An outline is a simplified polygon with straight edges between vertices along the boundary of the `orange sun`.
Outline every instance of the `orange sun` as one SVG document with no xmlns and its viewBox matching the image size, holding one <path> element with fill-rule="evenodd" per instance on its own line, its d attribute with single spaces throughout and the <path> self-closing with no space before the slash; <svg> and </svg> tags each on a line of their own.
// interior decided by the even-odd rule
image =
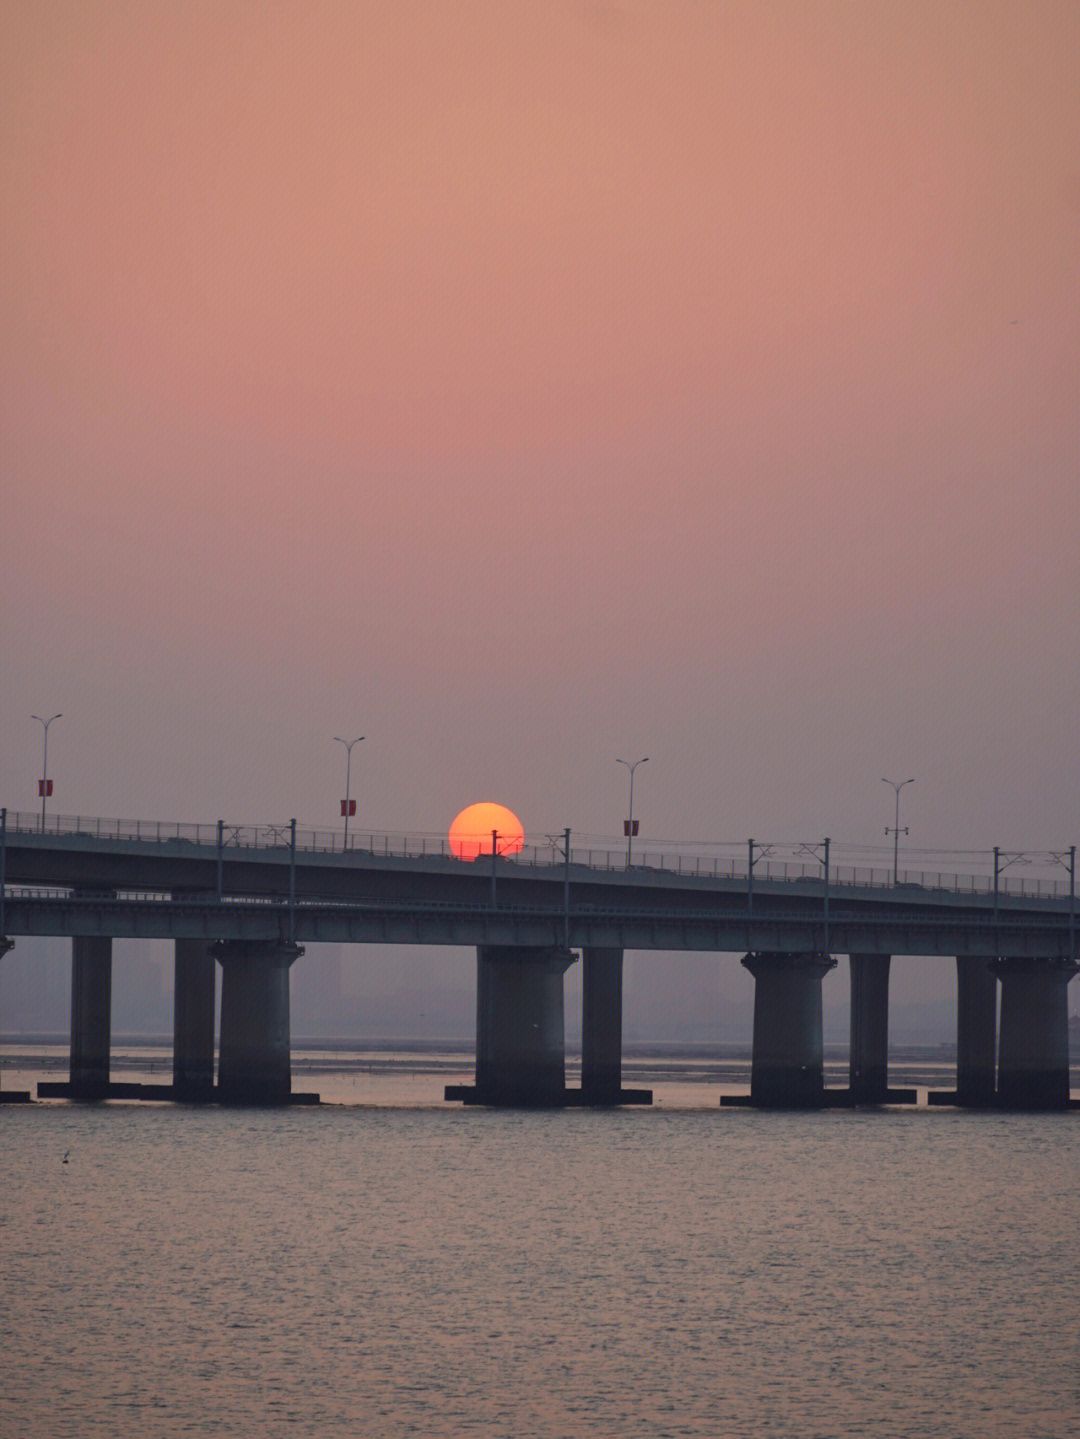
<svg viewBox="0 0 1080 1439">
<path fill-rule="evenodd" d="M 493 831 L 496 835 L 496 853 L 500 855 L 516 854 L 523 848 L 524 834 L 521 822 L 509 808 L 491 802 L 481 802 L 467 807 L 456 816 L 449 830 L 450 849 L 455 858 L 472 861 L 482 854 L 492 854 Z"/>
</svg>

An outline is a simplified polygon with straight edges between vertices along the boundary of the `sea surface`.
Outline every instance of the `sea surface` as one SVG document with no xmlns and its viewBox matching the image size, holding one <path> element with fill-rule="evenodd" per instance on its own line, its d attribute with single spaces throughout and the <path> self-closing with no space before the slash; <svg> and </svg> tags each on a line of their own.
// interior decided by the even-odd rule
<svg viewBox="0 0 1080 1439">
<path fill-rule="evenodd" d="M 282 1111 L 234 1111 L 139 1103 L 0 1106 L 0 1434 L 35 1439 L 156 1439 L 160 1436 L 513 1436 L 518 1439 L 654 1436 L 955 1436 L 1064 1439 L 1080 1432 L 1080 1113 L 1029 1117 L 925 1108 L 778 1114 L 719 1107 L 716 1087 L 691 1074 L 660 1079 L 654 1109 L 525 1113 L 465 1109 L 440 1102 L 442 1083 L 468 1076 L 449 1054 L 438 1067 L 406 1056 L 362 1068 L 299 1063 L 296 1088 L 317 1088 L 331 1103 Z"/>
</svg>

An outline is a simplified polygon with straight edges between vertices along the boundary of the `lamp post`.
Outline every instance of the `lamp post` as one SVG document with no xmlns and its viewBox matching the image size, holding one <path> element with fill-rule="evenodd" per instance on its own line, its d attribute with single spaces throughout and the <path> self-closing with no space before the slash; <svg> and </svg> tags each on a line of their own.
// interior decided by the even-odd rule
<svg viewBox="0 0 1080 1439">
<path fill-rule="evenodd" d="M 36 720 L 43 725 L 43 776 L 40 782 L 40 793 L 42 801 L 41 822 L 41 833 L 45 832 L 46 812 L 46 806 L 49 793 L 49 786 L 47 760 L 49 726 L 63 715 L 58 713 L 47 719 L 32 714 L 31 718 Z"/>
<path fill-rule="evenodd" d="M 648 757 L 643 757 L 633 762 L 628 762 L 617 757 L 615 762 L 627 767 L 629 774 L 629 812 L 626 824 L 627 850 L 626 868 L 630 869 L 632 850 L 632 840 L 634 836 L 633 803 L 633 794 L 634 772 L 641 763 L 648 762 Z"/>
<path fill-rule="evenodd" d="M 892 832 L 894 839 L 894 866 L 893 883 L 895 888 L 898 881 L 898 857 L 899 835 L 909 833 L 908 826 L 899 827 L 899 812 L 900 792 L 905 786 L 914 782 L 914 778 L 901 781 L 896 781 L 883 778 L 883 782 L 894 787 L 895 797 L 894 826 L 885 828 L 886 837 Z"/>
<path fill-rule="evenodd" d="M 334 736 L 335 741 L 343 744 L 346 750 L 346 786 L 345 799 L 342 806 L 342 812 L 344 819 L 344 826 L 343 849 L 348 849 L 348 830 L 350 814 L 350 789 L 351 767 L 351 752 L 354 745 L 362 741 L 365 737 L 361 736 L 350 740 L 346 740 Z"/>
</svg>

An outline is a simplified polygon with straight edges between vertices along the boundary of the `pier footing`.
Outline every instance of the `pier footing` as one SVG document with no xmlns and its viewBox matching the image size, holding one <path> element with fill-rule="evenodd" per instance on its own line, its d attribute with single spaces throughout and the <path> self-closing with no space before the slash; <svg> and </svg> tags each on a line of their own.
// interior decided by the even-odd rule
<svg viewBox="0 0 1080 1439">
<path fill-rule="evenodd" d="M 189 1096 L 176 1093 L 174 1085 L 166 1083 L 151 1083 L 112 1081 L 104 1092 L 96 1097 L 101 1100 L 112 1100 L 162 1102 L 189 1102 Z M 41 1081 L 37 1086 L 37 1098 L 42 1099 L 77 1099 L 81 1096 L 72 1093 L 70 1083 L 64 1082 Z M 318 1105 L 321 1101 L 320 1094 L 313 1092 L 291 1092 L 284 1102 L 289 1105 Z M 206 1102 L 221 1102 L 215 1090 Z"/>
<path fill-rule="evenodd" d="M 791 1108 L 805 1108 L 810 1107 L 826 1109 L 837 1108 L 847 1109 L 865 1107 L 867 1102 L 862 1098 L 855 1096 L 847 1089 L 822 1089 L 816 1105 L 772 1105 L 764 1107 Z M 874 1101 L 874 1105 L 917 1105 L 918 1095 L 916 1088 L 894 1087 L 886 1090 L 883 1095 Z M 722 1095 L 720 1099 L 721 1107 L 763 1107 L 748 1094 Z"/>
<path fill-rule="evenodd" d="M 602 1107 L 621 1106 L 650 1106 L 653 1102 L 653 1091 L 649 1089 L 639 1089 L 621 1088 L 616 1099 L 606 1099 Z M 444 1100 L 461 1102 L 467 1105 L 482 1105 L 486 1102 L 478 1096 L 478 1091 L 475 1085 L 456 1084 L 444 1086 Z M 580 1089 L 565 1088 L 558 1107 L 601 1107 Z"/>
</svg>

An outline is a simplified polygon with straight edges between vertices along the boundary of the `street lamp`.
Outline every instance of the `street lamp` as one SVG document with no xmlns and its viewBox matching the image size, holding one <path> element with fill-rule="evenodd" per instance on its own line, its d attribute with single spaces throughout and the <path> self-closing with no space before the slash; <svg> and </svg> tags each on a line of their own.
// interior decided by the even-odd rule
<svg viewBox="0 0 1080 1439">
<path fill-rule="evenodd" d="M 43 776 L 39 783 L 39 791 L 42 801 L 41 824 L 41 832 L 44 833 L 45 829 L 47 799 L 50 793 L 50 783 L 48 779 L 47 757 L 48 743 L 48 732 L 50 724 L 63 715 L 55 714 L 47 720 L 35 715 L 30 716 L 43 725 Z"/>
<path fill-rule="evenodd" d="M 345 798 L 342 804 L 342 814 L 344 818 L 344 831 L 343 848 L 348 849 L 348 829 L 350 814 L 354 811 L 354 807 L 350 802 L 351 752 L 354 745 L 362 741 L 365 737 L 361 736 L 348 741 L 334 736 L 335 741 L 343 744 L 346 750 L 347 759 L 346 764 L 346 787 Z"/>
<path fill-rule="evenodd" d="M 633 791 L 634 773 L 639 764 L 648 762 L 648 757 L 643 757 L 631 763 L 616 757 L 616 762 L 625 766 L 629 772 L 629 810 L 628 819 L 625 823 L 625 831 L 627 839 L 627 855 L 626 866 L 629 870 L 631 864 L 632 842 L 635 831 L 635 825 L 633 817 Z"/>
<path fill-rule="evenodd" d="M 885 828 L 886 837 L 892 832 L 894 839 L 894 866 L 893 883 L 895 888 L 898 881 L 898 856 L 899 834 L 909 834 L 908 826 L 899 827 L 899 810 L 900 792 L 905 786 L 914 782 L 914 778 L 901 781 L 896 781 L 883 778 L 883 782 L 892 786 L 895 792 L 894 826 Z"/>
</svg>

